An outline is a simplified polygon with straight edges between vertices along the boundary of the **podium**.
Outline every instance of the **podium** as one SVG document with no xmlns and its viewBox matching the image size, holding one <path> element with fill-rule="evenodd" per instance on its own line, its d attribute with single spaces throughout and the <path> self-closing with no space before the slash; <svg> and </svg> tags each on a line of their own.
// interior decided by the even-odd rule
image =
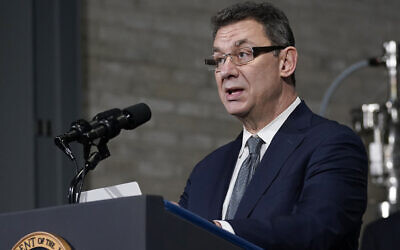
<svg viewBox="0 0 400 250">
<path fill-rule="evenodd" d="M 136 196 L 78 204 L 60 206 L 6 214 L 0 215 L 0 249 L 11 249 L 23 236 L 36 231 L 43 231 L 60 236 L 75 250 L 103 249 L 107 250 L 116 249 L 195 249 L 260 249 L 255 245 L 217 227 L 211 223 L 183 209 L 168 202 L 163 201 L 162 197 L 156 196 Z"/>
</svg>

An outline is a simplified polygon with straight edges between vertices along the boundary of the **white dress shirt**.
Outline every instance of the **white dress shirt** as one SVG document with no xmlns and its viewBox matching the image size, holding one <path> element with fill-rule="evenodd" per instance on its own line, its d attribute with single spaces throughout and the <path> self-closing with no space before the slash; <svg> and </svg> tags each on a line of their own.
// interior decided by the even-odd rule
<svg viewBox="0 0 400 250">
<path fill-rule="evenodd" d="M 242 144 L 229 186 L 223 205 L 222 212 L 222 220 L 218 220 L 222 227 L 224 229 L 234 234 L 235 233 L 231 225 L 226 221 L 224 221 L 229 203 L 231 198 L 233 189 L 241 166 L 245 159 L 248 157 L 249 153 L 248 147 L 246 145 L 247 140 L 252 136 L 257 136 L 261 138 L 264 142 L 261 147 L 260 152 L 260 159 L 262 159 L 272 140 L 275 135 L 280 128 L 288 117 L 301 102 L 300 98 L 298 96 L 291 105 L 272 121 L 257 133 L 258 134 L 253 135 L 243 127 L 243 131 Z"/>
</svg>

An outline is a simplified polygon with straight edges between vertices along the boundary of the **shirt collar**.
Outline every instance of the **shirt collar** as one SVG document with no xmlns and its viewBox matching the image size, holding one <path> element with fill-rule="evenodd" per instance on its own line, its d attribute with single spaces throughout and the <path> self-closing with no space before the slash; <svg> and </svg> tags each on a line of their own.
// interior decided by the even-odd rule
<svg viewBox="0 0 400 250">
<path fill-rule="evenodd" d="M 286 120 L 288 117 L 301 102 L 300 98 L 298 96 L 287 108 L 272 121 L 259 131 L 256 135 L 260 137 L 265 143 L 267 145 L 269 145 L 272 140 L 274 136 Z M 247 140 L 253 135 L 243 126 L 242 146 L 240 150 L 239 157 L 241 156 L 243 152 L 246 145 Z"/>
</svg>

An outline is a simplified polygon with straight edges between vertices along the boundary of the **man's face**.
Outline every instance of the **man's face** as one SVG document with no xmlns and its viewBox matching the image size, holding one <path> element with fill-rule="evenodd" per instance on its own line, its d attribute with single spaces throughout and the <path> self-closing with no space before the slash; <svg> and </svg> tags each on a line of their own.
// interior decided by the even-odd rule
<svg viewBox="0 0 400 250">
<path fill-rule="evenodd" d="M 269 113 L 273 112 L 274 107 L 279 104 L 279 100 L 282 94 L 282 88 L 283 82 L 280 76 L 279 67 L 279 58 L 272 53 L 258 55 L 255 59 L 247 64 L 239 66 L 233 64 L 230 57 L 215 72 L 216 81 L 220 98 L 228 113 L 244 119 L 248 118 L 253 119 L 257 119 Z M 262 24 L 252 19 L 247 19 L 220 28 L 216 34 L 213 46 L 214 48 L 214 53 L 219 53 L 228 54 L 240 48 L 245 47 L 270 46 L 271 42 L 266 35 Z"/>
</svg>

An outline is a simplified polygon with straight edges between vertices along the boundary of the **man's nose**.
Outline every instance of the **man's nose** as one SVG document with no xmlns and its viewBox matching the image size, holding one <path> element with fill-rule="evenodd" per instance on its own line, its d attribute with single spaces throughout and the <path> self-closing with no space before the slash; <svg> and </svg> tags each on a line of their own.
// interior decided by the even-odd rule
<svg viewBox="0 0 400 250">
<path fill-rule="evenodd" d="M 237 66 L 233 63 L 232 58 L 232 56 L 228 55 L 225 61 L 219 68 L 219 72 L 221 76 L 222 79 L 224 79 L 232 77 L 237 77 L 238 73 Z"/>
</svg>

